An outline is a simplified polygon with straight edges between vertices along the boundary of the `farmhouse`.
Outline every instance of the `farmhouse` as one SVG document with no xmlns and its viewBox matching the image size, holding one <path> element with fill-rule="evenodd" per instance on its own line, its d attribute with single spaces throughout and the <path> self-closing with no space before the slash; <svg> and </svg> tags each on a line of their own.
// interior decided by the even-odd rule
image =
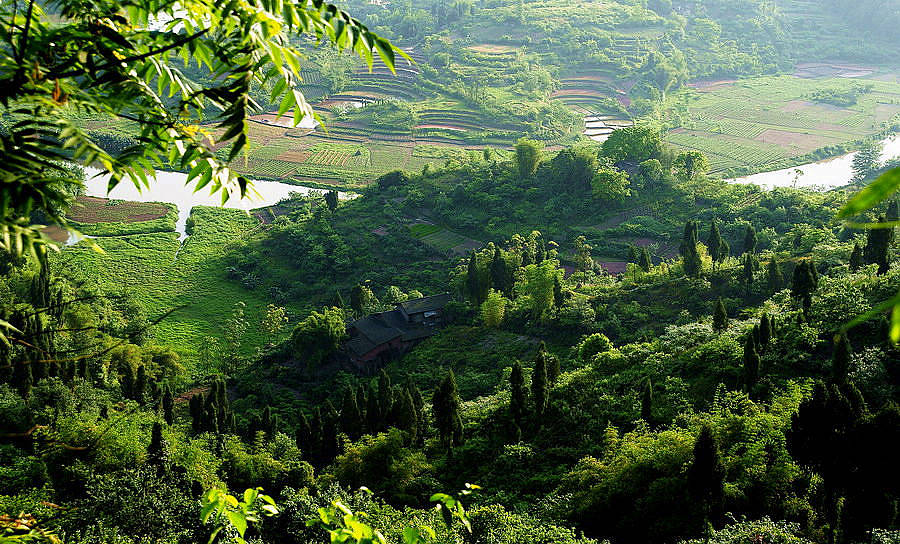
<svg viewBox="0 0 900 544">
<path fill-rule="evenodd" d="M 444 321 L 444 307 L 451 298 L 447 293 L 405 301 L 397 304 L 394 310 L 369 315 L 351 323 L 348 328 L 349 339 L 345 346 L 349 359 L 359 370 L 372 370 L 403 353 L 422 340 L 434 334 Z"/>
</svg>

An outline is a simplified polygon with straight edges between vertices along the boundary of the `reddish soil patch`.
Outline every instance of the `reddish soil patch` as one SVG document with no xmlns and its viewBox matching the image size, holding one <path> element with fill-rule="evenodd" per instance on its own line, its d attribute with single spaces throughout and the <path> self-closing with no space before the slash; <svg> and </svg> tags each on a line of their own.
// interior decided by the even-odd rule
<svg viewBox="0 0 900 544">
<path fill-rule="evenodd" d="M 627 269 L 627 262 L 609 261 L 598 261 L 598 264 L 607 272 L 611 274 L 617 275 L 625 273 Z"/>
<path fill-rule="evenodd" d="M 625 107 L 629 107 L 631 104 L 631 99 L 627 97 L 623 96 L 618 96 L 617 99 L 621 105 Z"/>
<path fill-rule="evenodd" d="M 69 232 L 66 230 L 58 226 L 49 226 L 44 228 L 41 232 L 46 236 L 52 240 L 57 243 L 64 243 L 68 240 L 69 236 Z"/>
<path fill-rule="evenodd" d="M 480 242 L 474 240 L 470 240 L 452 248 L 452 252 L 458 255 L 464 255 L 473 250 L 477 250 L 481 248 L 483 244 Z"/>
<path fill-rule="evenodd" d="M 380 228 L 373 229 L 371 232 L 376 235 L 382 237 L 387 236 L 388 234 L 386 227 L 378 227 Z"/>
<path fill-rule="evenodd" d="M 815 135 L 803 134 L 773 129 L 767 129 L 754 139 L 756 140 L 781 146 L 812 150 L 819 148 L 822 143 L 821 137 Z"/>
<path fill-rule="evenodd" d="M 151 203 L 124 201 L 111 201 L 110 199 L 85 196 L 79 196 L 76 200 L 76 204 L 70 211 L 67 216 L 71 220 L 82 223 L 121 222 L 129 223 L 146 221 L 164 217 L 168 212 L 169 208 L 159 203 Z"/>
<path fill-rule="evenodd" d="M 304 150 L 305 151 L 286 151 L 276 156 L 276 159 L 282 161 L 300 163 L 305 162 L 309 158 L 310 154 L 309 152 Z"/>
<path fill-rule="evenodd" d="M 175 403 L 182 403 L 187 402 L 196 395 L 200 394 L 204 394 L 208 392 L 209 388 L 205 386 L 203 387 L 197 387 L 179 394 L 174 400 Z"/>
<path fill-rule="evenodd" d="M 809 108 L 814 105 L 810 102 L 802 100 L 792 100 L 787 103 L 783 108 L 782 106 L 782 111 L 787 112 L 794 112 Z"/>
</svg>

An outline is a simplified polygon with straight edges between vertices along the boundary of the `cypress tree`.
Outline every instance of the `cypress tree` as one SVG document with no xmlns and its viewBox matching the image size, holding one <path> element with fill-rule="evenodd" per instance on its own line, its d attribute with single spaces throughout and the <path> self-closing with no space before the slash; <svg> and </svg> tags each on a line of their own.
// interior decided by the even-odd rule
<svg viewBox="0 0 900 544">
<path fill-rule="evenodd" d="M 449 369 L 447 374 L 435 391 L 433 401 L 434 422 L 442 442 L 450 449 L 461 436 L 461 417 L 459 413 L 460 402 L 454 373 Z"/>
<path fill-rule="evenodd" d="M 710 229 L 706 244 L 713 262 L 716 263 L 721 262 L 726 257 L 723 253 L 724 247 L 724 241 L 721 236 L 716 220 L 714 219 L 710 225 Z"/>
<path fill-rule="evenodd" d="M 419 389 L 412 380 L 410 376 L 407 381 L 407 390 L 412 400 L 416 412 L 417 434 L 417 443 L 423 444 L 427 425 L 424 408 L 424 400 Z"/>
<path fill-rule="evenodd" d="M 35 362 L 31 364 L 32 368 L 32 373 L 33 381 L 35 384 L 39 383 L 47 377 L 48 365 L 44 362 Z"/>
<path fill-rule="evenodd" d="M 728 328 L 728 316 L 725 307 L 721 298 L 719 298 L 715 304 L 713 318 L 713 330 L 717 332 L 722 332 Z"/>
<path fill-rule="evenodd" d="M 323 427 L 322 430 L 322 453 L 324 461 L 329 461 L 338 455 L 339 451 L 338 433 L 339 419 L 339 414 L 333 405 L 330 400 L 326 400 L 322 416 Z"/>
<path fill-rule="evenodd" d="M 507 271 L 506 262 L 499 246 L 495 246 L 490 269 L 493 288 L 502 293 L 507 294 L 510 287 L 507 281 Z"/>
<path fill-rule="evenodd" d="M 191 396 L 189 402 L 189 409 L 192 425 L 192 430 L 196 433 L 202 432 L 203 426 L 203 403 L 204 399 L 202 394 L 196 394 Z"/>
<path fill-rule="evenodd" d="M 524 376 L 522 367 L 520 362 L 516 361 L 513 366 L 510 376 L 510 413 L 517 428 L 521 427 L 522 421 L 526 412 L 526 392 L 524 384 Z"/>
<path fill-rule="evenodd" d="M 752 287 L 754 268 L 755 268 L 753 255 L 748 253 L 744 257 L 742 275 L 746 288 L 746 296 L 750 295 Z"/>
<path fill-rule="evenodd" d="M 310 421 L 310 437 L 307 450 L 309 453 L 311 462 L 317 463 L 321 463 L 324 457 L 323 450 L 324 433 L 325 423 L 320 408 L 317 406 L 313 408 L 312 417 Z"/>
<path fill-rule="evenodd" d="M 851 271 L 858 271 L 863 265 L 863 260 L 862 249 L 856 241 L 850 255 L 849 263 L 849 267 Z"/>
<path fill-rule="evenodd" d="M 147 377 L 145 365 L 140 365 L 137 370 L 137 376 L 134 384 L 134 388 L 132 398 L 139 403 L 143 404 L 145 400 L 145 394 L 147 387 Z"/>
<path fill-rule="evenodd" d="M 545 357 L 537 357 L 535 363 L 532 373 L 531 388 L 531 397 L 535 415 L 539 418 L 543 415 L 548 406 L 549 396 L 547 370 Z"/>
<path fill-rule="evenodd" d="M 380 430 L 382 422 L 382 415 L 378 400 L 378 396 L 370 384 L 367 394 L 366 415 L 366 426 L 369 433 L 376 433 Z"/>
<path fill-rule="evenodd" d="M 652 424 L 652 384 L 650 379 L 648 378 L 643 388 L 641 402 L 641 419 L 642 419 L 649 424 Z"/>
<path fill-rule="evenodd" d="M 900 208 L 896 199 L 892 199 L 888 205 L 885 220 L 890 223 L 895 223 L 900 221 Z M 887 228 L 889 232 L 889 243 L 894 242 L 895 232 L 895 227 L 892 226 Z"/>
<path fill-rule="evenodd" d="M 167 444 L 162 434 L 162 424 L 156 421 L 152 427 L 151 438 L 147 451 L 147 462 L 152 465 L 164 468 L 167 463 Z"/>
<path fill-rule="evenodd" d="M 553 303 L 556 308 L 561 308 L 564 303 L 564 294 L 559 276 L 560 275 L 555 275 L 554 278 L 553 299 Z"/>
<path fill-rule="evenodd" d="M 774 258 L 769 261 L 768 267 L 767 282 L 768 289 L 770 293 L 774 293 L 780 290 L 784 284 L 784 279 L 780 263 Z"/>
<path fill-rule="evenodd" d="M 77 376 L 83 380 L 88 381 L 90 376 L 89 375 L 89 370 L 88 363 L 87 359 L 80 359 L 77 364 Z M 42 364 L 37 366 L 43 366 Z"/>
<path fill-rule="evenodd" d="M 390 379 L 384 369 L 382 369 L 379 376 L 378 385 L 378 400 L 381 416 L 381 420 L 379 423 L 379 430 L 385 429 L 394 422 L 389 421 L 393 406 L 393 393 Z"/>
<path fill-rule="evenodd" d="M 365 432 L 367 423 L 367 419 L 365 411 L 367 404 L 367 399 L 365 386 L 363 384 L 359 384 L 356 391 L 356 397 L 357 405 L 360 411 L 361 421 L 361 431 Z"/>
<path fill-rule="evenodd" d="M 759 335 L 760 345 L 763 346 L 768 345 L 771 339 L 773 334 L 771 322 L 765 313 L 760 317 L 759 331 Z"/>
<path fill-rule="evenodd" d="M 478 267 L 476 254 L 473 250 L 470 257 L 467 269 L 466 284 L 470 301 L 475 304 L 479 304 L 482 302 L 483 294 L 483 290 L 480 279 L 480 275 Z"/>
<path fill-rule="evenodd" d="M 22 398 L 27 399 L 29 398 L 34 382 L 33 377 L 32 364 L 24 361 L 21 361 L 14 365 L 12 381 L 17 391 Z"/>
<path fill-rule="evenodd" d="M 344 395 L 340 416 L 341 428 L 351 440 L 356 440 L 361 435 L 362 417 L 356 398 L 356 395 L 353 389 L 348 387 Z"/>
<path fill-rule="evenodd" d="M 714 523 L 719 516 L 724 498 L 724 480 L 725 474 L 718 448 L 714 439 L 711 428 L 704 424 L 695 442 L 693 453 L 693 460 L 687 474 L 687 486 L 690 497 L 701 507 L 705 519 Z"/>
<path fill-rule="evenodd" d="M 406 433 L 408 437 L 408 444 L 416 444 L 417 436 L 418 419 L 414 402 L 408 390 L 404 388 L 400 390 L 399 398 L 396 403 L 399 406 L 396 419 L 398 428 Z"/>
<path fill-rule="evenodd" d="M 640 267 L 645 273 L 650 271 L 652 267 L 652 260 L 647 247 L 642 247 L 640 257 L 639 263 L 638 263 Z"/>
<path fill-rule="evenodd" d="M 850 364 L 851 348 L 849 341 L 846 334 L 840 334 L 835 345 L 835 349 L 832 362 L 832 382 L 840 386 L 847 385 Z"/>
<path fill-rule="evenodd" d="M 53 360 L 48 364 L 47 373 L 48 377 L 59 377 L 59 365 L 57 361 Z"/>
<path fill-rule="evenodd" d="M 172 425 L 174 422 L 174 397 L 167 383 L 163 390 L 162 400 L 163 416 L 165 421 L 168 425 Z"/>
<path fill-rule="evenodd" d="M 134 397 L 135 383 L 133 369 L 131 365 L 126 362 L 123 367 L 120 386 L 122 395 L 125 399 L 130 399 Z M 58 370 L 54 369 L 53 375 L 57 374 Z"/>
<path fill-rule="evenodd" d="M 685 230 L 685 238 L 682 243 L 683 265 L 684 271 L 687 276 L 694 277 L 698 277 L 702 270 L 702 260 L 696 246 L 698 242 L 697 233 L 697 226 L 696 222 L 689 222 Z"/>
<path fill-rule="evenodd" d="M 811 269 L 810 263 L 804 260 L 797 264 L 794 269 L 791 291 L 793 297 L 801 302 L 805 313 L 811 305 L 812 294 L 815 290 L 816 282 Z"/>
<path fill-rule="evenodd" d="M 301 452 L 308 461 L 310 458 L 312 442 L 312 430 L 308 417 L 302 412 L 299 413 L 298 424 L 295 430 L 295 441 L 296 445 Z"/>
<path fill-rule="evenodd" d="M 867 240 L 863 252 L 864 261 L 868 264 L 878 264 L 878 275 L 886 273 L 889 268 L 889 252 L 892 235 L 892 229 L 882 228 L 873 228 L 867 230 Z M 878 217 L 878 222 L 886 222 L 885 216 Z"/>
<path fill-rule="evenodd" d="M 745 390 L 750 393 L 757 382 L 759 378 L 760 359 L 756 349 L 752 333 L 747 336 L 744 347 L 743 362 L 743 381 L 745 386 Z"/>
<path fill-rule="evenodd" d="M 761 340 L 761 336 L 760 329 L 758 325 L 754 324 L 751 330 L 754 346 L 757 352 L 760 352 Z"/>
<path fill-rule="evenodd" d="M 756 250 L 758 242 L 758 239 L 756 231 L 753 225 L 748 225 L 745 231 L 743 251 L 746 254 L 754 254 Z"/>
</svg>

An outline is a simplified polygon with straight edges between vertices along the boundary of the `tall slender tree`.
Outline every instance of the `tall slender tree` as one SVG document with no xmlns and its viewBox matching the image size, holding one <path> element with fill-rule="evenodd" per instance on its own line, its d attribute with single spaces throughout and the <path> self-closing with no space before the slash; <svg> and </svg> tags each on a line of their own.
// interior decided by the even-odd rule
<svg viewBox="0 0 900 544">
<path fill-rule="evenodd" d="M 725 474 L 718 448 L 710 426 L 704 424 L 695 442 L 693 453 L 693 460 L 688 470 L 687 477 L 687 486 L 689 494 L 700 508 L 705 521 L 715 523 L 721 514 L 724 500 L 724 482 Z"/>
<path fill-rule="evenodd" d="M 760 358 L 758 354 L 752 333 L 747 336 L 744 346 L 743 359 L 743 380 L 746 392 L 750 393 L 759 380 L 760 364 Z"/>
<path fill-rule="evenodd" d="M 340 415 L 340 422 L 342 431 L 352 440 L 359 438 L 362 432 L 362 417 L 357 400 L 355 390 L 349 386 L 344 395 Z"/>
<path fill-rule="evenodd" d="M 890 264 L 890 247 L 892 236 L 892 230 L 887 228 L 872 228 L 867 231 L 867 240 L 863 252 L 864 261 L 868 264 L 878 264 L 877 274 L 882 275 L 888 271 Z M 885 216 L 880 216 L 877 221 L 882 223 L 886 221 Z"/>
<path fill-rule="evenodd" d="M 510 412 L 517 429 L 521 429 L 523 419 L 527 411 L 526 400 L 527 396 L 524 381 L 524 376 L 523 369 L 520 362 L 516 361 L 513 366 L 510 375 Z"/>
<path fill-rule="evenodd" d="M 163 389 L 162 402 L 163 416 L 166 424 L 171 425 L 174 423 L 174 397 L 167 383 Z"/>
<path fill-rule="evenodd" d="M 470 256 L 467 268 L 466 283 L 469 299 L 475 304 L 480 304 L 483 300 L 483 288 L 480 275 L 480 271 L 478 265 L 476 253 L 473 251 Z"/>
<path fill-rule="evenodd" d="M 728 317 L 726 309 L 721 298 L 719 298 L 715 304 L 713 316 L 713 330 L 717 332 L 722 332 L 728 328 Z"/>
<path fill-rule="evenodd" d="M 652 415 L 652 404 L 653 400 L 651 380 L 648 378 L 643 387 L 641 401 L 641 419 L 651 425 L 653 420 Z"/>
<path fill-rule="evenodd" d="M 757 233 L 753 225 L 747 225 L 745 232 L 743 250 L 744 254 L 755 254 L 758 243 L 758 238 Z"/>
<path fill-rule="evenodd" d="M 535 364 L 532 372 L 531 381 L 531 399 L 535 415 L 540 419 L 547 409 L 549 401 L 549 394 L 547 370 L 546 361 L 546 357 L 536 357 Z"/>
<path fill-rule="evenodd" d="M 857 241 L 855 242 L 849 258 L 849 267 L 851 271 L 858 271 L 863 265 L 863 256 L 862 249 Z"/>
<path fill-rule="evenodd" d="M 850 343 L 846 334 L 840 334 L 835 344 L 835 348 L 832 363 L 832 382 L 842 387 L 848 383 L 849 367 L 850 369 L 851 348 Z"/>
<path fill-rule="evenodd" d="M 452 370 L 448 370 L 447 374 L 434 392 L 433 401 L 434 423 L 437 428 L 441 442 L 449 449 L 459 442 L 461 431 L 461 416 L 459 412 L 460 403 L 455 376 Z"/>
</svg>

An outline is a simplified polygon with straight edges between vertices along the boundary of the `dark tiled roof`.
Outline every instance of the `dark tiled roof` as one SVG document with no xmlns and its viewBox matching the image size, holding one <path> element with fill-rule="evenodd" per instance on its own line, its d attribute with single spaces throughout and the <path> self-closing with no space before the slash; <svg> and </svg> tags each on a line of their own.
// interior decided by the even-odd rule
<svg viewBox="0 0 900 544">
<path fill-rule="evenodd" d="M 373 314 L 360 319 L 352 323 L 351 327 L 355 328 L 372 343 L 376 345 L 382 344 L 390 341 L 402 335 L 402 331 L 395 325 L 388 322 L 397 320 L 389 318 L 384 314 L 397 314 L 400 320 L 403 320 L 402 314 L 397 310 L 392 311 L 379 314 Z"/>
<path fill-rule="evenodd" d="M 398 304 L 407 314 L 415 314 L 430 311 L 438 310 L 444 307 L 450 300 L 450 296 L 447 292 L 443 294 L 435 295 L 406 301 Z"/>
<path fill-rule="evenodd" d="M 362 356 L 368 353 L 377 347 L 377 345 L 368 340 L 365 336 L 359 335 L 347 341 L 347 348 L 357 356 Z"/>
</svg>

